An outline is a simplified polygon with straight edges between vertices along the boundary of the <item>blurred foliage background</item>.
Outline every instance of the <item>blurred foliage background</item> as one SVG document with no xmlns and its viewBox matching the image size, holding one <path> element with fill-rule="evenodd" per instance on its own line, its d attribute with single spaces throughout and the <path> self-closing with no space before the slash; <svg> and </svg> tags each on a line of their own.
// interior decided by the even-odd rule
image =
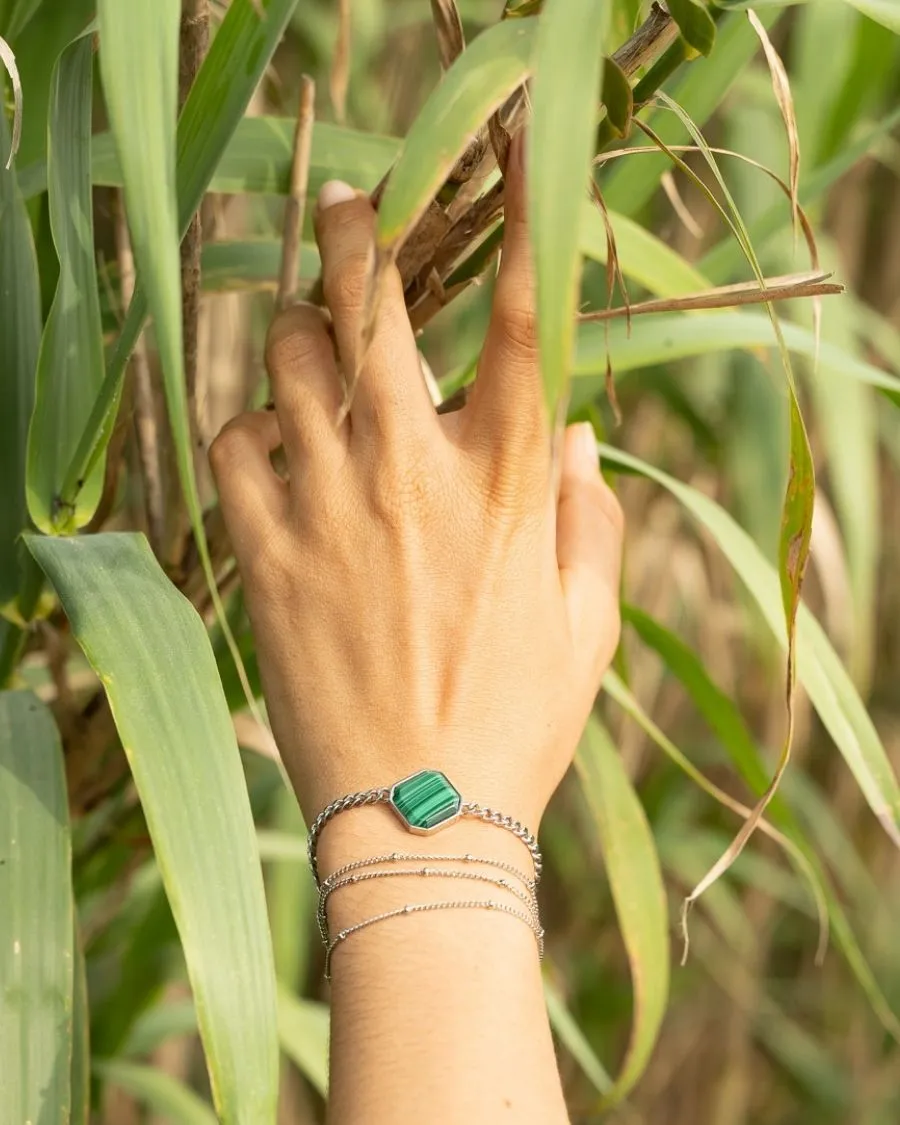
<svg viewBox="0 0 900 1125">
<path fill-rule="evenodd" d="M 0 756 L 0 897 L 2 1032 L 12 1095 L 0 1094 L 0 1122 L 22 1125 L 30 1072 L 60 1101 L 44 1122 L 195 1122 L 226 1121 L 269 1121 L 277 1034 L 279 1125 L 324 1121 L 326 1009 L 302 824 L 258 711 L 250 711 L 203 573 L 203 550 L 185 493 L 187 434 L 211 558 L 234 643 L 258 695 L 254 650 L 204 456 L 225 420 L 266 395 L 262 350 L 279 280 L 284 205 L 302 74 L 317 83 L 310 192 L 334 175 L 372 191 L 442 75 L 431 7 L 423 0 L 185 0 L 180 40 L 182 101 L 212 40 L 217 65 L 196 81 L 197 111 L 176 150 L 147 130 L 129 161 L 122 138 L 166 93 L 167 66 L 141 60 L 141 36 L 155 32 L 153 5 L 99 3 L 100 63 L 92 77 L 92 36 L 67 47 L 95 18 L 94 0 L 0 0 L 0 32 L 14 51 L 24 95 L 23 133 L 14 172 L 0 173 L 0 411 L 3 508 L 0 685 Z M 544 828 L 548 998 L 573 1120 L 676 1125 L 888 1125 L 900 1119 L 900 808 L 894 771 L 900 766 L 900 132 L 900 16 L 892 0 L 759 2 L 757 12 L 789 74 L 801 157 L 799 191 L 824 265 L 847 289 L 823 302 L 818 346 L 811 301 L 780 304 L 818 479 L 804 602 L 821 627 L 801 615 L 794 757 L 762 831 L 691 912 L 689 957 L 679 969 L 681 900 L 728 847 L 742 820 L 715 795 L 751 806 L 773 771 L 785 733 L 783 627 L 777 585 L 780 515 L 788 474 L 788 399 L 763 308 L 675 312 L 582 327 L 573 367 L 571 415 L 594 422 L 627 515 L 623 645 L 572 773 L 561 788 Z M 691 171 L 712 183 L 704 153 L 685 152 L 686 171 L 657 153 L 619 156 L 597 170 L 630 300 L 677 297 L 749 278 L 739 247 Z M 741 153 L 788 180 L 792 150 L 765 56 L 741 2 L 714 6 L 716 43 L 704 58 L 681 41 L 663 86 L 715 147 Z M 767 277 L 809 268 L 783 189 L 757 168 L 724 155 L 719 162 Z M 447 394 L 471 374 L 490 310 L 491 267 L 423 326 L 420 350 Z M 598 310 L 609 302 L 606 231 L 579 184 L 566 186 L 585 259 L 580 305 Z M 182 252 L 183 340 L 174 336 L 152 273 L 155 236 L 185 226 L 202 200 Z M 55 503 L 90 416 L 105 426 L 109 454 L 95 475 L 93 507 Z M 155 324 L 138 342 L 121 395 L 91 416 L 128 331 L 133 252 Z M 141 230 L 140 169 L 151 188 L 177 178 L 180 209 Z M 608 55 L 652 13 L 644 0 L 609 0 Z M 468 42 L 501 17 L 502 0 L 457 0 Z M 670 146 L 690 141 L 681 118 L 660 103 L 641 113 Z M 300 293 L 314 286 L 318 262 L 307 219 L 299 261 Z M 29 984 L 10 951 L 24 932 L 43 952 Z M 268 980 L 266 916 L 251 872 L 259 851 L 278 990 Z M 133 541 L 93 533 L 146 532 L 157 562 Z M 25 550 L 17 538 L 29 517 L 46 535 Z M 670 6 L 683 30 L 700 17 L 685 0 Z M 604 389 L 610 355 L 621 422 Z M 183 402 L 166 364 L 183 361 Z M 822 957 L 820 911 L 828 914 L 831 944 Z M 650 143 L 637 130 L 606 149 Z"/>
</svg>

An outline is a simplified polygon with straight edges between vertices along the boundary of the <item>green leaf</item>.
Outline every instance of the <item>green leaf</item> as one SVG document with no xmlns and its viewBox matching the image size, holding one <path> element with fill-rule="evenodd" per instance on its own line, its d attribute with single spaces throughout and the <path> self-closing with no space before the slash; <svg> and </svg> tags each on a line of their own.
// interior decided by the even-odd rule
<svg viewBox="0 0 900 1125">
<path fill-rule="evenodd" d="M 610 360 L 617 375 L 643 368 L 687 358 L 740 348 L 751 350 L 770 349 L 773 345 L 771 322 L 765 315 L 739 312 L 697 312 L 689 315 L 677 314 L 648 317 L 629 339 L 624 323 L 610 323 L 608 336 Z M 606 368 L 607 339 L 603 323 L 587 323 L 580 327 L 574 373 L 577 379 L 573 396 L 573 406 L 584 403 L 602 391 Z M 827 379 L 832 370 L 882 390 L 900 405 L 900 379 L 825 341 L 821 345 L 818 379 Z M 781 327 L 789 351 L 811 360 L 816 357 L 816 342 L 813 333 L 797 325 L 786 323 Z"/>
<path fill-rule="evenodd" d="M 43 333 L 37 367 L 35 399 L 28 438 L 27 459 L 27 498 L 30 517 L 41 530 L 52 533 L 72 531 L 89 521 L 99 503 L 103 482 L 103 464 L 99 460 L 84 481 L 74 504 L 61 502 L 63 479 L 103 380 L 104 364 L 94 247 L 93 207 L 90 168 L 93 62 L 93 36 L 86 33 L 63 51 L 53 71 L 48 130 L 48 182 L 51 234 L 61 266 L 56 292 Z"/>
<path fill-rule="evenodd" d="M 282 1049 L 321 1094 L 326 1096 L 328 1081 L 328 1050 L 330 1019 L 327 1005 L 307 1000 L 301 1000 L 283 987 L 278 988 L 278 1017 L 279 1035 Z"/>
<path fill-rule="evenodd" d="M 266 880 L 276 976 L 281 984 L 295 992 L 300 991 L 307 976 L 315 931 L 314 922 L 318 893 L 308 862 L 299 863 L 278 863 L 266 871 Z M 273 820 L 276 834 L 305 847 L 306 829 L 293 790 L 283 785 L 274 796 Z"/>
<path fill-rule="evenodd" d="M 210 1106 L 195 1093 L 181 1082 L 164 1072 L 145 1065 L 116 1059 L 94 1062 L 93 1072 L 106 1083 L 118 1087 L 173 1125 L 217 1125 L 217 1119 Z"/>
<path fill-rule="evenodd" d="M 534 53 L 534 78 L 531 96 L 533 110 L 527 151 L 529 224 L 535 267 L 538 342 L 545 398 L 552 418 L 567 395 L 571 372 L 581 268 L 578 225 L 571 217 L 579 214 L 589 180 L 597 118 L 597 101 L 603 75 L 603 50 L 609 5 L 589 0 L 546 0 L 539 21 Z"/>
<path fill-rule="evenodd" d="M 74 959 L 73 972 L 73 1027 L 71 1081 L 71 1125 L 89 1125 L 90 1111 L 90 1017 L 84 952 L 80 935 L 76 924 L 73 942 Z"/>
<path fill-rule="evenodd" d="M 14 41 L 29 22 L 43 2 L 43 0 L 0 0 L 0 34 L 9 42 Z"/>
<path fill-rule="evenodd" d="M 409 131 L 386 187 L 379 208 L 377 234 L 378 243 L 386 252 L 396 249 L 435 196 L 475 133 L 529 75 L 535 36 L 535 21 L 515 19 L 497 23 L 478 36 L 456 60 L 430 95 Z"/>
<path fill-rule="evenodd" d="M 609 212 L 609 218 L 616 240 L 616 247 L 622 272 L 630 280 L 635 281 L 659 297 L 672 297 L 702 292 L 712 287 L 707 279 L 683 257 L 645 227 L 618 212 Z M 597 206 L 591 200 L 584 200 L 582 204 L 580 247 L 582 254 L 605 265 L 607 260 L 607 240 L 605 224 Z"/>
<path fill-rule="evenodd" d="M 607 118 L 615 136 L 626 137 L 630 129 L 634 106 L 633 90 L 628 78 L 613 58 L 606 57 L 603 64 L 602 79 L 602 102 L 606 109 Z"/>
<path fill-rule="evenodd" d="M 604 1096 L 610 1093 L 614 1086 L 614 1082 L 597 1057 L 587 1038 L 566 1005 L 560 991 L 545 976 L 544 985 L 544 992 L 548 1015 L 552 1027 L 556 1035 L 597 1091 Z"/>
<path fill-rule="evenodd" d="M 232 0 L 185 103 L 178 123 L 177 157 L 178 237 L 184 234 L 205 193 L 215 169 L 267 66 L 298 0 L 269 0 L 264 8 L 259 0 Z M 71 503 L 79 490 L 79 483 L 101 457 L 112 432 L 126 364 L 147 316 L 147 297 L 140 279 L 107 369 L 107 373 L 68 470 L 63 488 L 63 498 Z M 132 34 L 129 51 L 136 42 Z"/>
<path fill-rule="evenodd" d="M 693 52 L 687 57 L 696 57 L 697 54 L 707 56 L 711 53 L 716 37 L 716 26 L 705 5 L 697 0 L 667 0 L 668 10 L 678 26 L 681 35 Z"/>
<path fill-rule="evenodd" d="M 28 538 L 28 545 L 56 588 L 77 640 L 103 684 L 133 774 L 187 962 L 217 1109 L 225 1125 L 274 1122 L 277 1088 L 277 1032 L 272 955 L 256 838 L 237 745 L 204 625 L 195 611 L 167 580 L 142 535 L 102 534 L 72 539 Z"/>
<path fill-rule="evenodd" d="M 41 332 L 40 289 L 36 256 L 28 215 L 14 174 L 3 172 L 0 176 L 0 370 L 3 374 L 0 386 L 0 479 L 3 483 L 0 499 L 0 609 L 16 600 L 21 584 L 21 549 L 17 541 L 28 520 L 25 490 L 25 472 L 27 433 L 34 400 L 34 383 Z M 5 114 L 0 111 L 0 152 L 7 152 L 10 138 Z"/>
<path fill-rule="evenodd" d="M 758 40 L 742 13 L 728 13 L 720 20 L 717 27 L 716 48 L 708 59 L 699 59 L 677 76 L 668 89 L 670 94 L 701 127 L 723 103 L 730 88 L 758 51 Z M 609 208 L 631 216 L 636 215 L 656 191 L 662 175 L 671 166 L 665 157 L 643 156 L 620 160 L 603 181 L 604 198 Z M 687 133 L 683 126 L 672 114 L 657 108 L 649 113 L 647 120 L 667 144 L 678 144 L 685 140 Z M 768 29 L 782 13 L 766 10 L 759 13 L 761 20 Z"/>
<path fill-rule="evenodd" d="M 70 1110 L 70 1058 L 72 1047 L 73 949 L 74 918 L 71 878 L 71 845 L 66 788 L 59 734 L 50 711 L 29 692 L 1 692 L 0 697 L 0 957 L 0 1052 L 3 1080 L 0 1121 L 10 1124 L 69 1121 Z"/>
<path fill-rule="evenodd" d="M 620 1102 L 634 1086 L 647 1066 L 665 1013 L 669 984 L 669 948 L 667 903 L 655 845 L 644 811 L 608 733 L 596 717 L 590 719 L 576 758 L 576 769 L 598 828 L 611 891 L 631 968 L 634 993 L 634 1011 L 632 1033 L 624 1062 L 612 1089 L 604 1100 L 611 1105 Z"/>
<path fill-rule="evenodd" d="M 896 33 L 900 34 L 900 9 L 895 0 L 847 0 L 852 6 L 865 15 Z"/>
<path fill-rule="evenodd" d="M 148 1055 L 164 1042 L 173 1037 L 184 1036 L 197 1033 L 197 1018 L 192 1000 L 184 1000 L 158 1004 L 154 1007 L 146 1009 L 134 1023 L 127 1039 L 123 1044 L 121 1053 L 126 1056 Z"/>
<path fill-rule="evenodd" d="M 820 625 L 802 603 L 797 618 L 798 652 L 797 673 L 818 714 L 852 772 L 872 810 L 891 839 L 900 847 L 900 786 L 874 726 L 850 678 Z M 645 462 L 622 451 L 603 445 L 599 448 L 604 465 L 648 477 L 663 486 L 681 502 L 690 514 L 710 533 L 758 605 L 775 639 L 786 649 L 787 639 L 778 576 L 753 541 L 720 506 L 704 495 Z"/>
</svg>

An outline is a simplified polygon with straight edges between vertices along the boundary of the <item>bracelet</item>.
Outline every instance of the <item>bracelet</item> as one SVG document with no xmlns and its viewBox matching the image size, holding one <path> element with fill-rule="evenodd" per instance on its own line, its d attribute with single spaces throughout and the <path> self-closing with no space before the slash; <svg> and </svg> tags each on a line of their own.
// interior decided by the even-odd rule
<svg viewBox="0 0 900 1125">
<path fill-rule="evenodd" d="M 330 944 L 326 909 L 327 901 L 331 894 L 345 887 L 373 880 L 406 876 L 449 878 L 482 882 L 504 890 L 519 900 L 526 908 L 531 918 L 539 925 L 539 914 L 537 901 L 533 893 L 527 893 L 505 878 L 492 876 L 481 872 L 437 868 L 426 865 L 419 868 L 404 868 L 348 874 L 341 878 L 330 877 L 320 888 L 317 911 L 317 921 L 320 935 L 326 948 Z M 431 856 L 418 858 L 431 860 Z"/>
<path fill-rule="evenodd" d="M 536 885 L 540 879 L 543 861 L 536 838 L 527 828 L 514 818 L 475 803 L 464 803 L 460 794 L 443 773 L 435 770 L 420 770 L 389 787 L 377 788 L 346 795 L 332 802 L 317 815 L 309 830 L 307 843 L 309 863 L 316 883 L 320 883 L 317 861 L 317 847 L 320 834 L 327 823 L 337 814 L 355 808 L 377 804 L 388 804 L 411 834 L 427 835 L 446 827 L 462 817 L 478 819 L 509 831 L 527 847 L 533 859 Z"/>
<path fill-rule="evenodd" d="M 326 950 L 324 975 L 326 980 L 331 980 L 331 960 L 335 949 L 353 934 L 388 919 L 409 914 L 454 909 L 482 909 L 505 913 L 524 922 L 534 933 L 537 941 L 539 958 L 543 959 L 544 947 L 544 932 L 538 921 L 518 909 L 507 904 L 490 900 L 465 900 L 420 904 L 410 904 L 375 916 L 340 931 L 329 943 Z"/>
</svg>

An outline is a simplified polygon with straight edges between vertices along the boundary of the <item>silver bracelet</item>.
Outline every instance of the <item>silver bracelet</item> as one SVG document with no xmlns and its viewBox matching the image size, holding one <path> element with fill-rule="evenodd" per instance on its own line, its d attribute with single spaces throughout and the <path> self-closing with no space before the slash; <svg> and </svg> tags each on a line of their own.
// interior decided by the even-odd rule
<svg viewBox="0 0 900 1125">
<path fill-rule="evenodd" d="M 430 866 L 426 863 L 421 867 L 358 872 L 336 879 L 332 876 L 321 885 L 318 899 L 317 918 L 319 932 L 326 949 L 330 943 L 327 915 L 327 901 L 331 894 L 345 887 L 380 879 L 408 876 L 431 877 L 477 881 L 505 890 L 519 900 L 539 927 L 540 923 L 538 904 L 533 892 L 529 893 L 514 885 L 510 880 L 481 872 L 457 870 Z M 424 861 L 430 859 L 423 856 Z"/>
<path fill-rule="evenodd" d="M 326 980 L 331 980 L 331 960 L 335 949 L 353 934 L 388 919 L 409 914 L 454 909 L 481 909 L 504 913 L 523 921 L 533 932 L 537 941 L 539 958 L 543 959 L 544 947 L 544 932 L 539 923 L 534 918 L 507 904 L 490 900 L 463 900 L 438 902 L 423 904 L 410 904 L 375 916 L 340 931 L 329 943 L 326 949 L 324 976 Z"/>
<path fill-rule="evenodd" d="M 478 819 L 509 831 L 527 847 L 532 856 L 536 884 L 540 880 L 543 862 L 536 837 L 520 822 L 509 816 L 476 803 L 464 802 L 459 792 L 442 772 L 434 770 L 420 770 L 389 787 L 377 788 L 346 795 L 332 802 L 317 815 L 309 830 L 307 843 L 309 863 L 318 886 L 320 881 L 317 860 L 317 849 L 319 837 L 326 824 L 339 813 L 368 805 L 385 804 L 392 808 L 407 830 L 414 834 L 429 835 L 450 825 L 462 817 Z"/>
</svg>

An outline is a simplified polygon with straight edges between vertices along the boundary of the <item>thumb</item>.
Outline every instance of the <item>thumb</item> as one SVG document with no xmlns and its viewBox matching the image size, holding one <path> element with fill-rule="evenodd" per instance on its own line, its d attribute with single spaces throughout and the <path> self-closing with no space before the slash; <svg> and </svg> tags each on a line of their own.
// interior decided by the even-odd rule
<svg viewBox="0 0 900 1125">
<path fill-rule="evenodd" d="M 574 645 L 585 659 L 597 664 L 607 663 L 618 644 L 619 628 L 618 598 L 624 526 L 624 517 L 617 498 L 601 476 L 594 432 L 589 422 L 568 426 L 565 437 L 557 515 L 557 562 Z"/>
</svg>

